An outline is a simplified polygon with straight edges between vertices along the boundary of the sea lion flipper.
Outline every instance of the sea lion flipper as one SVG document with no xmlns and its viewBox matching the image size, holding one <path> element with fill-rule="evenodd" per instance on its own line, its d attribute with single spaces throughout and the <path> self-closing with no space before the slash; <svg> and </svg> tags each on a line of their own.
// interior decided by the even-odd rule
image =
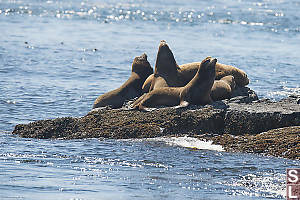
<svg viewBox="0 0 300 200">
<path fill-rule="evenodd" d="M 141 111 L 147 112 L 151 112 L 152 111 L 157 110 L 157 108 L 153 108 L 143 107 Z"/>
<path fill-rule="evenodd" d="M 145 94 L 144 94 L 141 96 L 130 105 L 130 106 L 132 109 L 136 109 L 136 107 L 138 107 L 144 99 L 147 94 L 146 92 Z"/>
<path fill-rule="evenodd" d="M 145 112 L 150 112 L 157 109 L 158 108 L 153 108 L 145 107 L 145 106 L 141 104 L 136 107 L 138 111 L 139 110 Z"/>
<path fill-rule="evenodd" d="M 190 103 L 186 101 L 181 101 L 179 105 L 174 108 L 183 108 L 189 106 Z"/>
<path fill-rule="evenodd" d="M 148 93 L 150 90 L 151 85 L 152 81 L 154 78 L 154 74 L 152 74 L 149 76 L 148 77 L 144 82 L 143 86 L 142 87 L 142 92 L 144 93 Z"/>
</svg>

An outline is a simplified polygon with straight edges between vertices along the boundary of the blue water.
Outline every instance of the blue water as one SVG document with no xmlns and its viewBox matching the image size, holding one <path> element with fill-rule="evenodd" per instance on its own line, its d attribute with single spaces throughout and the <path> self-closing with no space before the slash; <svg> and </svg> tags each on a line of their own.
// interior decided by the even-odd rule
<svg viewBox="0 0 300 200">
<path fill-rule="evenodd" d="M 174 54 L 178 64 L 199 61 L 209 55 L 218 58 L 219 63 L 235 65 L 247 72 L 251 81 L 249 86 L 257 92 L 260 98 L 270 98 L 276 100 L 292 94 L 300 94 L 300 47 L 300 2 L 296 0 L 245 0 L 181 1 L 177 0 L 163 1 L 159 0 L 147 1 L 120 0 L 116 1 L 76 0 L 53 1 L 31 0 L 0 0 L 0 170 L 0 199 L 195 199 L 282 199 L 285 195 L 285 169 L 289 167 L 300 167 L 300 162 L 284 159 L 247 154 L 229 153 L 206 150 L 190 150 L 180 143 L 170 144 L 163 138 L 155 140 L 100 140 L 94 139 L 69 141 L 25 139 L 9 134 L 17 123 L 28 123 L 35 120 L 69 116 L 83 116 L 91 109 L 93 102 L 98 95 L 118 87 L 129 77 L 132 59 L 146 52 L 153 67 L 159 42 L 162 38 L 167 41 Z"/>
</svg>

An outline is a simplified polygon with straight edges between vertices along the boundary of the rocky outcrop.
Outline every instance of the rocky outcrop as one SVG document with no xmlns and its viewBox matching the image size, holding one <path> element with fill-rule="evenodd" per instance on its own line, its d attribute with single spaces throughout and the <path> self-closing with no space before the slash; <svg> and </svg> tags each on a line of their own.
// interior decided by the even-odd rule
<svg viewBox="0 0 300 200">
<path fill-rule="evenodd" d="M 223 133 L 225 110 L 206 106 L 208 107 L 193 107 L 193 109 L 186 109 L 164 108 L 158 109 L 151 112 L 144 112 L 121 109 L 103 109 L 90 112 L 86 116 L 79 118 L 59 118 L 51 120 L 41 120 L 27 124 L 17 125 L 12 133 L 25 137 L 45 139 L 50 138 L 62 138 L 66 139 L 89 138 L 97 138 L 101 137 L 108 138 L 139 138 L 163 136 L 173 134 L 181 134 L 208 133 Z"/>
<path fill-rule="evenodd" d="M 229 108 L 227 109 L 225 117 L 225 122 L 224 133 L 232 134 L 236 135 L 251 134 L 255 134 L 277 128 L 284 127 L 300 125 L 300 106 L 297 102 L 298 97 L 294 96 L 290 96 L 289 98 L 282 100 L 278 102 L 273 102 L 267 99 L 255 101 L 251 103 L 247 104 L 235 103 L 228 103 Z"/>
<path fill-rule="evenodd" d="M 269 130 L 269 131 L 254 135 L 246 135 L 234 136 L 227 134 L 216 136 L 211 137 L 199 136 L 199 138 L 207 140 L 212 140 L 214 144 L 218 144 L 223 146 L 226 151 L 235 152 L 258 153 L 270 156 L 282 157 L 292 159 L 296 159 L 300 160 L 300 126 L 294 126 L 292 127 L 286 127 L 277 129 Z"/>
<path fill-rule="evenodd" d="M 285 127 L 300 126 L 300 113 L 299 96 L 291 96 L 278 102 L 274 102 L 266 99 L 258 100 L 256 94 L 248 88 L 239 88 L 235 96 L 229 100 L 216 102 L 211 105 L 203 106 L 190 106 L 187 108 L 164 108 L 156 109 L 150 112 L 143 112 L 124 108 L 118 109 L 103 108 L 89 112 L 86 116 L 78 118 L 59 118 L 51 120 L 42 120 L 26 124 L 16 125 L 13 134 L 17 134 L 22 137 L 41 138 L 61 138 L 66 139 L 89 138 L 140 138 L 173 135 L 204 135 L 208 137 L 213 137 L 218 136 L 227 137 L 226 134 L 242 136 L 249 135 L 254 135 L 274 129 Z M 299 142 L 299 136 L 297 141 Z"/>
</svg>

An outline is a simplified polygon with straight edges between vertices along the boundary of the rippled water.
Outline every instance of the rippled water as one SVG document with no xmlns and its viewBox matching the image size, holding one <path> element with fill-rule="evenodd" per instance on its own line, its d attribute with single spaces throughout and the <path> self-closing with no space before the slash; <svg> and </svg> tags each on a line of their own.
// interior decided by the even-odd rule
<svg viewBox="0 0 300 200">
<path fill-rule="evenodd" d="M 234 154 L 205 150 L 193 150 L 171 145 L 162 138 L 149 140 L 74 140 L 70 141 L 21 139 L 4 135 L 0 141 L 1 145 L 4 149 L 0 155 L 1 163 L 1 170 L 0 199 L 7 199 L 13 198 L 20 199 L 70 199 L 74 198 L 81 199 L 147 199 L 233 199 L 244 199 L 281 198 L 285 193 L 285 177 L 284 172 L 286 167 L 294 167 L 299 166 L 299 162 L 288 160 L 255 156 L 256 155 Z"/>
<path fill-rule="evenodd" d="M 247 72 L 251 81 L 250 86 L 262 97 L 277 100 L 292 94 L 300 94 L 299 82 L 300 68 L 300 25 L 299 14 L 300 2 L 293 0 L 259 0 L 169 1 L 132 1 L 128 0 L 108 1 L 87 0 L 83 1 L 0 0 L 0 147 L 0 199 L 155 199 L 233 199 L 244 199 L 283 198 L 285 194 L 285 168 L 300 166 L 299 161 L 206 150 L 197 150 L 186 148 L 195 146 L 200 149 L 211 149 L 211 145 L 201 143 L 192 138 L 160 138 L 153 140 L 73 140 L 69 141 L 24 139 L 13 136 L 9 133 L 17 123 L 27 123 L 35 120 L 69 116 L 82 116 L 90 110 L 94 100 L 97 96 L 122 84 L 130 74 L 130 66 L 134 57 L 146 52 L 150 63 L 154 66 L 159 40 L 166 39 L 179 64 L 201 60 L 208 55 L 218 58 L 219 62 L 236 66 Z"/>
</svg>

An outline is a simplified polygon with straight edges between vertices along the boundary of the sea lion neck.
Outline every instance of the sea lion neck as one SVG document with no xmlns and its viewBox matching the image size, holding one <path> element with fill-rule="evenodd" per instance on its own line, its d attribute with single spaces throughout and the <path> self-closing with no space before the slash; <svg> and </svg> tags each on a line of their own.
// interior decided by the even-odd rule
<svg viewBox="0 0 300 200">
<path fill-rule="evenodd" d="M 156 60 L 155 69 L 155 73 L 164 74 L 169 73 L 177 73 L 177 69 L 178 71 L 180 69 L 176 62 L 176 61 L 172 52 L 169 47 L 165 41 L 161 41 L 158 51 Z"/>
<path fill-rule="evenodd" d="M 147 78 L 152 74 L 153 74 L 153 69 L 150 65 L 149 63 L 144 63 L 146 64 L 133 64 L 132 68 L 132 72 L 130 73 L 135 74 L 136 74 L 141 77 L 141 78 L 145 80 Z"/>
</svg>

